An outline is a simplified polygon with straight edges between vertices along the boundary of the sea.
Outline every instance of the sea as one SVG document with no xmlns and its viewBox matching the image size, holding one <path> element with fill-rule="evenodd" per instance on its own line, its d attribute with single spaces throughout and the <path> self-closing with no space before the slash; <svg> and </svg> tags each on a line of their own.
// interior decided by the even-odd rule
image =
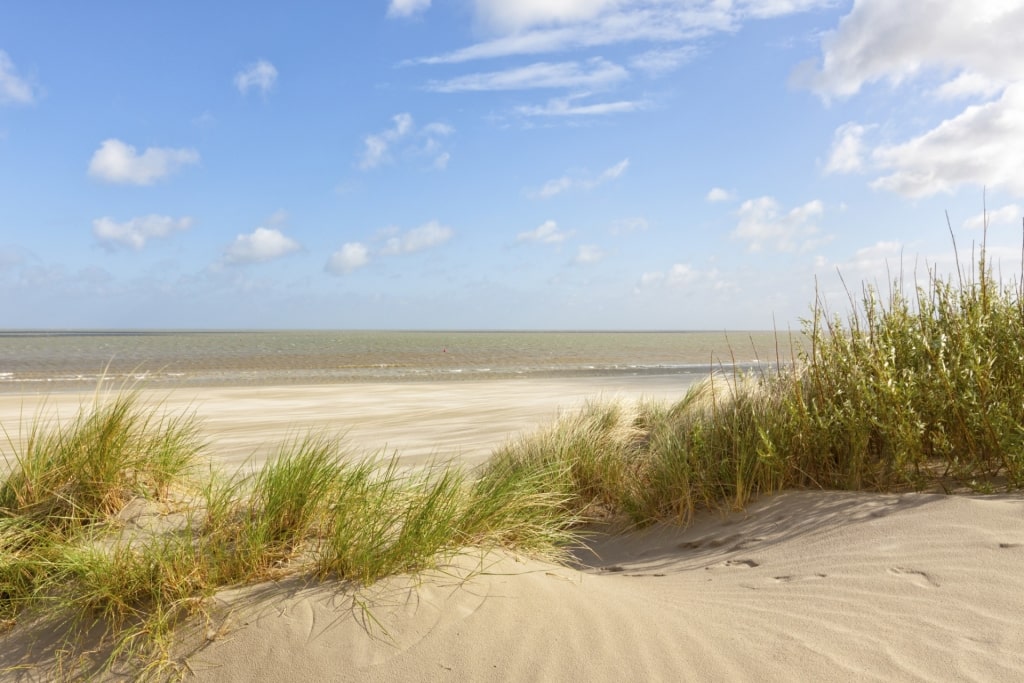
<svg viewBox="0 0 1024 683">
<path fill-rule="evenodd" d="M 146 387 L 182 387 L 473 380 L 508 378 L 602 377 L 705 375 L 714 371 L 752 371 L 790 362 L 793 356 L 789 334 L 766 331 L 723 332 L 701 331 L 636 332 L 518 331 L 319 331 L 0 330 L 0 393 L 32 393 L 88 390 L 102 385 L 121 386 L 141 381 Z"/>
</svg>

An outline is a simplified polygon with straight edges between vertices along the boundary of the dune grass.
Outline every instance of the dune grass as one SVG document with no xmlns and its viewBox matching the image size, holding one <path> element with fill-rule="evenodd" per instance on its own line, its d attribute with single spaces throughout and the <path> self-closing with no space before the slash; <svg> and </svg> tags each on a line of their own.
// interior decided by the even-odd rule
<svg viewBox="0 0 1024 683">
<path fill-rule="evenodd" d="M 625 524 L 640 525 L 656 521 L 689 522 L 697 510 L 739 509 L 757 495 L 790 487 L 882 491 L 931 490 L 950 492 L 1016 490 L 1024 484 L 1024 283 L 1003 284 L 993 276 L 983 246 L 978 263 L 952 281 L 933 273 L 909 295 L 904 282 L 895 280 L 884 298 L 875 286 L 864 285 L 859 298 L 853 296 L 847 317 L 831 316 L 819 298 L 804 326 L 805 348 L 793 351 L 792 363 L 780 363 L 774 370 L 752 375 L 713 374 L 672 406 L 594 406 L 499 451 L 491 466 L 553 469 L 567 474 L 553 483 L 581 512 L 596 508 Z"/>
<path fill-rule="evenodd" d="M 577 540 L 582 522 L 601 520 L 629 526 L 660 521 L 687 524 L 699 510 L 739 509 L 756 496 L 788 488 L 974 491 L 1015 490 L 1024 485 L 1024 300 L 1020 284 L 1005 286 L 993 277 L 982 250 L 979 263 L 954 281 L 932 274 L 909 294 L 899 280 L 884 295 L 865 285 L 845 318 L 830 315 L 819 299 L 804 327 L 805 346 L 772 370 L 754 375 L 714 373 L 675 403 L 591 404 L 546 429 L 505 445 L 476 473 L 446 462 L 407 472 L 395 457 L 354 457 L 337 438 L 314 434 L 286 441 L 264 467 L 250 475 L 200 471 L 206 455 L 191 416 L 167 417 L 129 391 L 100 398 L 68 425 L 33 424 L 24 445 L 4 453 L 13 467 L 0 482 L 0 626 L 40 620 L 67 634 L 57 650 L 60 670 L 73 677 L 125 666 L 136 675 L 164 678 L 179 673 L 170 657 L 176 629 L 187 619 L 207 619 L 217 590 L 295 575 L 362 586 L 387 576 L 430 568 L 469 548 L 502 548 L 556 557 Z M 132 510 L 150 510 L 161 524 L 142 524 Z"/>
</svg>

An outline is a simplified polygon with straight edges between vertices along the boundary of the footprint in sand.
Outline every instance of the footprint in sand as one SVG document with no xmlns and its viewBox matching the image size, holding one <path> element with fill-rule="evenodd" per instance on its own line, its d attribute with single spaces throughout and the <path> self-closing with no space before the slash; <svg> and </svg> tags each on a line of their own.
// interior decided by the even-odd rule
<svg viewBox="0 0 1024 683">
<path fill-rule="evenodd" d="M 740 568 L 752 568 L 760 566 L 759 562 L 749 559 L 733 559 L 706 567 L 705 569 L 708 570 L 724 568 L 731 568 L 735 567 Z"/>
<path fill-rule="evenodd" d="M 817 574 L 805 575 L 786 575 L 773 577 L 773 581 L 777 583 L 788 583 L 812 580 L 818 580 L 827 578 L 827 575 L 822 573 L 815 573 Z"/>
<path fill-rule="evenodd" d="M 937 588 L 941 585 L 927 573 L 922 571 L 903 567 L 894 567 L 888 569 L 888 573 L 908 579 L 915 585 L 924 588 Z"/>
</svg>

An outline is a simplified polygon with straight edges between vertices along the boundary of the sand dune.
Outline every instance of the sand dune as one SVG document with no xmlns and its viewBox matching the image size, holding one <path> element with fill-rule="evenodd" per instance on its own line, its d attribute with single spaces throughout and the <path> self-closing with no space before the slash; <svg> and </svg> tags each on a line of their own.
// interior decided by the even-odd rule
<svg viewBox="0 0 1024 683">
<path fill-rule="evenodd" d="M 357 592 L 342 583 L 309 584 L 293 579 L 219 593 L 217 618 L 184 635 L 179 653 L 196 681 L 380 681 L 863 680 L 1007 681 L 1024 679 L 1024 496 L 957 497 L 824 492 L 787 492 L 755 502 L 744 513 L 702 515 L 688 530 L 665 526 L 619 536 L 595 536 L 568 567 L 505 554 L 464 555 L 442 570 L 413 577 L 394 577 Z M 677 383 L 653 384 L 645 382 L 612 384 L 562 380 L 514 382 L 211 389 L 162 397 L 171 412 L 193 405 L 219 462 L 233 467 L 251 456 L 258 463 L 279 438 L 311 428 L 346 430 L 354 449 L 395 449 L 413 465 L 440 454 L 478 461 L 505 439 L 541 424 L 595 396 L 672 398 L 686 389 Z M 21 627 L 5 636 L 0 655 L 0 679 L 42 681 L 54 678 L 45 634 Z M 14 417 L 34 414 L 37 405 L 21 397 L 0 398 L 0 422 L 11 432 Z M 48 409 L 70 418 L 81 397 L 61 394 L 48 398 Z"/>
<path fill-rule="evenodd" d="M 817 680 L 855 681 L 932 680 L 1012 681 L 1024 679 L 1024 572 L 1024 498 L 788 492 L 756 502 L 746 513 L 703 516 L 688 530 L 667 527 L 596 540 L 574 569 L 508 556 L 464 557 L 446 572 L 385 581 L 355 596 L 334 585 L 270 584 L 220 595 L 231 614 L 192 641 L 188 667 L 200 681 L 300 680 L 318 681 Z"/>
</svg>

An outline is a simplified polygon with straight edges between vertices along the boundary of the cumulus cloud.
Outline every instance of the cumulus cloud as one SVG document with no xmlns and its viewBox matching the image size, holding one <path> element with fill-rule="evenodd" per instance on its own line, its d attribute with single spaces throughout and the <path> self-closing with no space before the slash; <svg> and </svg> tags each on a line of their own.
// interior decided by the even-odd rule
<svg viewBox="0 0 1024 683">
<path fill-rule="evenodd" d="M 420 14 L 426 11 L 431 6 L 431 0 L 391 0 L 388 7 L 387 16 L 390 18 L 406 18 Z"/>
<path fill-rule="evenodd" d="M 625 68 L 599 57 L 595 57 L 582 63 L 575 61 L 554 63 L 540 62 L 525 66 L 503 70 L 470 74 L 441 81 L 436 80 L 428 82 L 427 89 L 435 92 L 446 93 L 482 91 L 519 90 L 550 88 L 602 89 L 628 78 L 629 74 Z"/>
<path fill-rule="evenodd" d="M 13 62 L 5 51 L 0 50 L 0 104 L 31 104 L 35 99 L 35 92 L 33 87 L 24 79 L 20 76 Z"/>
<path fill-rule="evenodd" d="M 1024 80 L 1007 88 L 998 100 L 969 107 L 960 114 L 943 122 L 934 129 L 902 143 L 877 147 L 872 151 L 872 161 L 877 167 L 891 171 L 871 183 L 873 187 L 891 191 L 910 197 L 923 197 L 942 192 L 950 193 L 966 184 L 1005 189 L 1017 196 L 1024 196 Z"/>
<path fill-rule="evenodd" d="M 576 263 L 585 264 L 595 263 L 603 259 L 605 254 L 597 245 L 581 245 L 574 260 Z"/>
<path fill-rule="evenodd" d="M 832 149 L 825 169 L 825 173 L 847 173 L 861 171 L 864 166 L 864 151 L 863 137 L 868 127 L 853 122 L 849 122 L 839 127 L 834 133 Z"/>
<path fill-rule="evenodd" d="M 814 237 L 820 232 L 814 221 L 824 214 L 824 206 L 820 200 L 814 200 L 786 212 L 782 210 L 779 204 L 773 197 L 764 196 L 759 198 L 744 201 L 738 211 L 739 220 L 736 228 L 732 233 L 733 238 L 748 242 L 748 250 L 754 252 L 761 251 L 767 247 L 776 251 L 786 251 L 805 250 L 821 242 Z"/>
<path fill-rule="evenodd" d="M 862 0 L 853 4 L 851 11 L 841 21 L 837 29 L 823 37 L 821 60 L 803 65 L 794 77 L 798 83 L 809 87 L 825 97 L 854 95 L 866 84 L 884 80 L 894 86 L 926 73 L 955 74 L 951 83 L 971 73 L 970 79 L 985 79 L 987 90 L 994 83 L 1008 84 L 1018 79 L 1024 71 L 1024 55 L 1019 48 L 1019 38 L 1024 30 L 1024 12 L 1015 0 L 993 0 L 983 3 L 930 1 L 905 4 L 882 0 Z M 961 86 L 951 86 L 954 91 L 962 89 L 968 81 L 961 81 Z"/>
<path fill-rule="evenodd" d="M 545 182 L 544 186 L 532 195 L 544 199 L 553 197 L 572 188 L 578 188 L 589 190 L 616 179 L 623 175 L 629 166 L 629 159 L 627 158 L 601 172 L 598 176 L 589 178 L 585 177 L 581 178 L 577 177 L 565 176 Z"/>
<path fill-rule="evenodd" d="M 454 234 L 453 229 L 435 220 L 396 236 L 389 238 L 381 250 L 381 254 L 386 256 L 418 252 L 441 245 L 450 240 Z"/>
<path fill-rule="evenodd" d="M 979 214 L 970 218 L 963 223 L 964 227 L 970 229 L 980 229 L 986 226 L 1003 225 L 1020 225 L 1024 216 L 1024 212 L 1018 204 L 1008 204 L 998 209 L 984 213 Z"/>
<path fill-rule="evenodd" d="M 108 216 L 93 220 L 93 234 L 106 248 L 126 247 L 136 250 L 141 250 L 149 239 L 166 237 L 174 232 L 187 230 L 195 223 L 191 217 L 176 218 L 152 214 L 146 216 L 136 217 L 124 222 L 117 222 Z"/>
<path fill-rule="evenodd" d="M 244 95 L 251 89 L 255 88 L 265 95 L 271 90 L 277 79 L 278 73 L 277 69 L 268 61 L 262 59 L 249 65 L 235 76 L 234 82 L 239 91 Z"/>
<path fill-rule="evenodd" d="M 345 275 L 368 264 L 370 259 L 368 247 L 360 242 L 344 243 L 343 247 L 332 254 L 325 267 L 326 271 L 335 275 Z"/>
<path fill-rule="evenodd" d="M 185 148 L 178 149 L 168 148 L 147 148 L 140 156 L 135 147 L 116 139 L 109 139 L 102 142 L 100 148 L 93 154 L 88 169 L 88 175 L 106 182 L 123 184 L 150 185 L 176 171 L 183 166 L 198 163 L 200 159 L 197 150 Z"/>
<path fill-rule="evenodd" d="M 232 244 L 225 250 L 224 263 L 235 265 L 264 262 L 272 260 L 296 251 L 301 248 L 298 242 L 286 236 L 279 230 L 275 228 L 258 227 L 253 233 L 237 235 Z"/>
<path fill-rule="evenodd" d="M 532 242 L 546 244 L 558 244 L 563 242 L 569 238 L 570 234 L 564 231 L 559 230 L 556 222 L 552 220 L 547 220 L 532 231 L 528 231 L 522 232 L 517 235 L 517 242 Z"/>
<path fill-rule="evenodd" d="M 923 82 L 927 97 L 921 104 L 924 112 L 934 106 L 934 98 L 949 101 L 966 100 L 966 109 L 926 131 L 867 150 L 863 149 L 863 131 L 852 125 L 838 131 L 828 169 L 834 172 L 869 169 L 880 174 L 871 186 L 914 198 L 953 192 L 965 185 L 1003 188 L 1018 196 L 1024 196 L 1024 79 L 1024 52 L 1019 49 L 1019 37 L 1024 29 L 1024 10 L 1016 0 L 993 0 L 979 4 L 932 1 L 903 6 L 884 0 L 859 0 L 831 33 L 822 38 L 822 58 L 803 65 L 794 73 L 794 81 L 817 92 L 824 99 L 855 96 L 867 85 L 882 82 L 895 89 L 914 82 Z M 914 120 L 914 114 L 901 112 L 903 120 Z M 908 108 L 917 102 L 911 95 Z"/>
<path fill-rule="evenodd" d="M 706 196 L 706 200 L 710 202 L 722 202 L 734 199 L 734 193 L 719 187 L 715 187 L 710 190 Z"/>
</svg>

